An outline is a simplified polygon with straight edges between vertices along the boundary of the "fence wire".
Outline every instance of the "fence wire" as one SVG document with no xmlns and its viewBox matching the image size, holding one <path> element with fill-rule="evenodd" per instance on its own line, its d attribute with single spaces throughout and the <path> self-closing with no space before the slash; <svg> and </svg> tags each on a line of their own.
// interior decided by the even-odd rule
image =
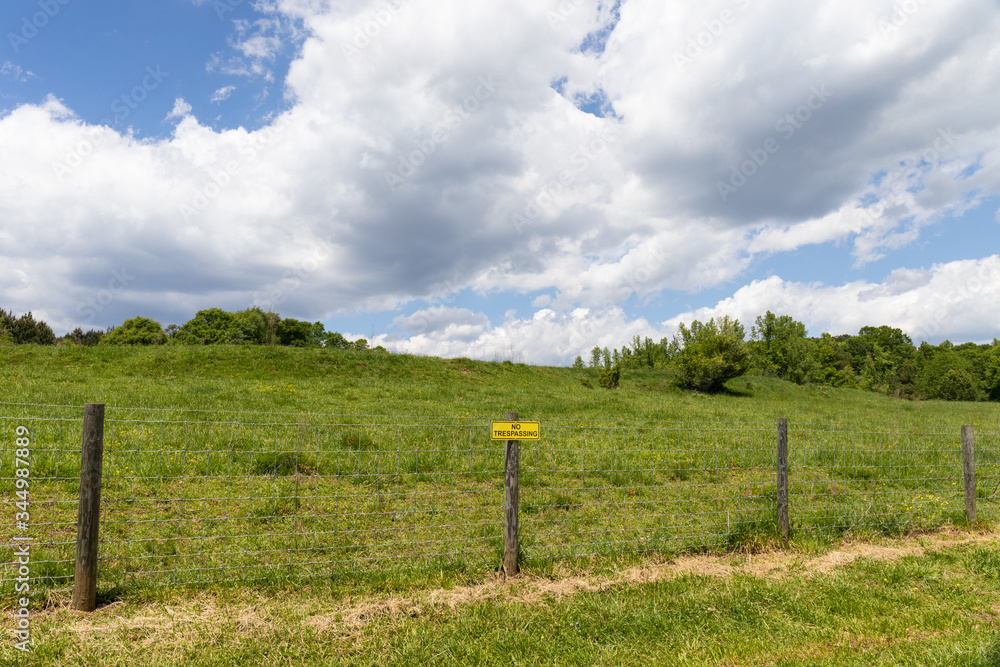
<svg viewBox="0 0 1000 667">
<path fill-rule="evenodd" d="M 440 423 L 323 423 L 305 417 L 293 421 L 190 421 L 178 419 L 106 419 L 98 583 L 104 589 L 133 584 L 168 585 L 339 576 L 401 568 L 451 568 L 481 572 L 498 566 L 503 556 L 504 442 L 490 442 L 488 424 Z M 665 552 L 735 546 L 776 529 L 776 429 L 774 424 L 621 426 L 555 424 L 542 424 L 542 440 L 520 443 L 520 536 L 522 555 L 529 561 L 626 552 Z M 791 426 L 788 431 L 792 531 L 839 534 L 850 529 L 897 532 L 964 521 L 960 429 L 916 432 Z M 3 418 L 0 481 L 3 520 L 13 527 L 17 511 L 15 427 L 30 430 L 30 519 L 25 533 L 32 538 L 31 580 L 60 591 L 72 587 L 81 453 L 81 420 L 77 417 Z M 996 521 L 1000 480 L 1000 435 L 976 430 L 979 517 Z M 0 585 L 13 581 L 19 572 L 13 537 L 0 545 Z"/>
</svg>

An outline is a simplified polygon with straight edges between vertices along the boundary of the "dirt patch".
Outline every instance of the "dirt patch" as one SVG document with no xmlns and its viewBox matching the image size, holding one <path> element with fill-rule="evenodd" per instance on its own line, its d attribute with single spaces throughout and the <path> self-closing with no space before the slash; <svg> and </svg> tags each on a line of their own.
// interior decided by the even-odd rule
<svg viewBox="0 0 1000 667">
<path fill-rule="evenodd" d="M 338 635 L 352 635 L 368 625 L 493 600 L 514 601 L 526 604 L 543 604 L 580 593 L 595 592 L 623 586 L 641 585 L 690 575 L 725 578 L 741 574 L 763 578 L 779 579 L 789 576 L 812 576 L 829 573 L 863 559 L 893 561 L 955 545 L 1000 543 L 1000 533 L 971 533 L 951 529 L 882 543 L 848 543 L 814 558 L 793 550 L 762 554 L 682 556 L 658 563 L 652 562 L 608 574 L 568 569 L 557 565 L 552 578 L 521 576 L 505 580 L 500 574 L 482 584 L 416 592 L 408 597 L 395 596 L 347 599 L 333 604 L 321 599 L 309 599 L 298 606 L 302 625 L 318 631 Z M 65 631 L 80 635 L 126 631 L 147 633 L 143 641 L 154 641 L 156 637 L 194 632 L 200 627 L 236 622 L 241 628 L 258 633 L 288 622 L 276 611 L 270 610 L 275 600 L 254 595 L 249 599 L 226 601 L 208 592 L 177 603 L 153 603 L 145 605 L 134 615 L 123 616 L 123 603 L 115 603 L 86 616 L 62 607 L 40 613 L 44 616 L 77 616 L 65 624 Z"/>
<path fill-rule="evenodd" d="M 596 576 L 578 572 L 570 576 L 556 578 L 520 577 L 507 580 L 499 577 L 479 585 L 429 591 L 414 598 L 387 598 L 314 615 L 305 620 L 306 625 L 322 630 L 357 630 L 377 619 L 419 615 L 435 608 L 449 608 L 496 599 L 533 604 L 574 595 L 580 592 L 595 592 L 621 586 L 640 585 L 690 575 L 724 578 L 739 574 L 765 578 L 825 574 L 860 560 L 896 561 L 907 556 L 920 556 L 929 551 L 960 544 L 994 544 L 1000 541 L 1000 534 L 980 534 L 947 530 L 937 533 L 920 535 L 888 544 L 852 543 L 818 557 L 806 559 L 794 551 L 747 556 L 735 565 L 733 556 L 682 556 L 663 563 L 654 563 L 627 569 L 610 576 Z"/>
</svg>

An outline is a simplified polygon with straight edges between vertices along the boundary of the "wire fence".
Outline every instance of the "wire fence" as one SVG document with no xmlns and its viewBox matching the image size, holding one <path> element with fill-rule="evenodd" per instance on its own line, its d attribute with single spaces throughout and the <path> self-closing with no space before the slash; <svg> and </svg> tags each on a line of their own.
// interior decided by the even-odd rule
<svg viewBox="0 0 1000 667">
<path fill-rule="evenodd" d="M 490 440 L 489 425 L 394 419 L 349 423 L 314 419 L 195 421 L 165 418 L 110 418 L 105 421 L 99 562 L 100 589 L 132 585 L 179 585 L 312 577 L 337 577 L 404 568 L 486 571 L 498 567 L 504 555 L 504 443 Z M 776 533 L 776 432 L 774 424 L 708 425 L 681 424 L 600 426 L 557 423 L 542 426 L 542 440 L 520 443 L 520 548 L 525 562 L 626 552 L 672 552 L 735 546 L 762 533 Z M 788 431 L 791 531 L 838 534 L 855 528 L 892 533 L 965 521 L 961 432 L 958 428 L 915 432 L 791 426 Z M 16 580 L 19 569 L 14 535 L 31 537 L 31 578 L 38 586 L 67 591 L 73 584 L 81 462 L 81 419 L 51 416 L 4 418 L 0 468 L 2 520 L 12 527 L 19 512 L 18 478 L 30 484 L 30 521 L 1 545 L 0 586 Z M 997 520 L 1000 477 L 1000 435 L 976 430 L 978 517 Z M 29 476 L 18 475 L 17 426 L 30 432 Z"/>
</svg>

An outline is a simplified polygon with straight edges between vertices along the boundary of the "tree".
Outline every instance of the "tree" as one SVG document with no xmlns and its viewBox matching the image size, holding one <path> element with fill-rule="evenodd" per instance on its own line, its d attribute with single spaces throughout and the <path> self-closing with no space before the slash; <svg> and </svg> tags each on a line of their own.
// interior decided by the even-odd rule
<svg viewBox="0 0 1000 667">
<path fill-rule="evenodd" d="M 937 386 L 937 398 L 950 401 L 974 401 L 979 400 L 981 396 L 975 380 L 969 371 L 965 370 L 950 369 L 943 376 Z"/>
<path fill-rule="evenodd" d="M 45 322 L 40 320 L 36 321 L 30 311 L 14 319 L 13 314 L 0 311 L 0 337 L 8 338 L 15 344 L 27 344 L 50 345 L 55 344 L 56 338 L 51 328 Z"/>
<path fill-rule="evenodd" d="M 573 360 L 572 368 L 577 369 L 582 369 L 586 367 L 581 356 L 579 355 Z"/>
<path fill-rule="evenodd" d="M 748 347 L 750 352 L 752 365 L 762 373 L 788 379 L 790 371 L 789 366 L 789 357 L 792 341 L 806 339 L 806 326 L 788 315 L 777 316 L 768 309 L 765 315 L 757 317 L 751 331 L 751 342 Z"/>
<path fill-rule="evenodd" d="M 986 355 L 983 366 L 983 376 L 984 374 L 983 388 L 989 399 L 996 401 L 1000 400 L 1000 341 L 995 340 L 991 347 L 991 351 Z"/>
<path fill-rule="evenodd" d="M 232 319 L 232 342 L 239 344 L 265 344 L 268 340 L 269 314 L 264 312 L 261 308 L 255 306 L 244 310 L 234 312 Z"/>
<path fill-rule="evenodd" d="M 282 345 L 302 347 L 313 346 L 319 346 L 324 339 L 324 325 L 320 322 L 311 323 L 290 318 L 279 320 L 277 327 L 277 343 Z M 367 341 L 364 346 L 367 347 Z"/>
<path fill-rule="evenodd" d="M 810 364 L 811 367 L 807 376 L 808 381 L 817 384 L 839 387 L 857 387 L 857 380 L 851 365 L 851 355 L 844 347 L 844 341 L 850 337 L 836 337 L 824 332 L 819 339 L 814 339 L 815 345 L 812 352 L 815 364 Z"/>
<path fill-rule="evenodd" d="M 99 344 L 105 335 L 102 331 L 90 329 L 84 334 L 82 328 L 78 327 L 61 338 L 62 341 L 67 341 L 73 344 L 83 346 L 93 346 Z"/>
<path fill-rule="evenodd" d="M 160 345 L 166 343 L 166 336 L 159 322 L 151 319 L 139 316 L 127 320 L 104 336 L 101 340 L 101 345 Z"/>
<path fill-rule="evenodd" d="M 602 352 L 600 346 L 596 346 L 591 350 L 590 367 L 596 369 L 600 367 L 601 363 Z"/>
<path fill-rule="evenodd" d="M 978 400 L 981 396 L 980 389 L 972 373 L 971 363 L 954 350 L 954 346 L 945 341 L 948 345 L 943 350 L 939 348 L 923 366 L 917 378 L 917 385 L 921 394 L 928 399 L 953 400 Z"/>
<path fill-rule="evenodd" d="M 714 317 L 704 324 L 696 320 L 688 327 L 681 323 L 675 339 L 681 349 L 675 360 L 677 370 L 676 379 L 680 386 L 709 392 L 722 390 L 729 379 L 745 374 L 749 367 L 749 354 L 744 340 L 745 332 L 739 321 L 725 316 L 717 322 Z"/>
<path fill-rule="evenodd" d="M 219 308 L 212 308 L 198 311 L 194 317 L 183 325 L 172 338 L 183 344 L 223 344 L 240 342 L 239 325 L 233 313 L 230 313 Z"/>
</svg>

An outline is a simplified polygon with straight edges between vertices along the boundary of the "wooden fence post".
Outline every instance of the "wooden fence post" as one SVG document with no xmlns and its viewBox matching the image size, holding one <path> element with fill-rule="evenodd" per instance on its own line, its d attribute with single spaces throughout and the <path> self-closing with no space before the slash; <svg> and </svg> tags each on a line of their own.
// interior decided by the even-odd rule
<svg viewBox="0 0 1000 667">
<path fill-rule="evenodd" d="M 504 542 L 505 546 L 504 557 L 504 571 L 507 576 L 513 576 L 518 573 L 519 517 L 519 440 L 507 440 L 505 451 L 504 496 Z M 507 420 L 516 422 L 518 418 L 518 412 L 507 412 Z"/>
<path fill-rule="evenodd" d="M 780 417 L 777 421 L 777 517 L 779 529 L 783 539 L 787 542 L 789 535 L 789 489 L 788 466 L 787 419 Z"/>
<path fill-rule="evenodd" d="M 92 611 L 96 608 L 96 599 L 101 485 L 105 404 L 87 403 L 84 412 L 77 537 L 73 603 L 75 610 Z"/>
<path fill-rule="evenodd" d="M 974 430 L 972 425 L 962 425 L 962 437 L 964 492 L 966 516 L 970 524 L 975 524 L 977 518 L 976 499 L 975 461 L 974 459 L 975 449 Z"/>
</svg>

